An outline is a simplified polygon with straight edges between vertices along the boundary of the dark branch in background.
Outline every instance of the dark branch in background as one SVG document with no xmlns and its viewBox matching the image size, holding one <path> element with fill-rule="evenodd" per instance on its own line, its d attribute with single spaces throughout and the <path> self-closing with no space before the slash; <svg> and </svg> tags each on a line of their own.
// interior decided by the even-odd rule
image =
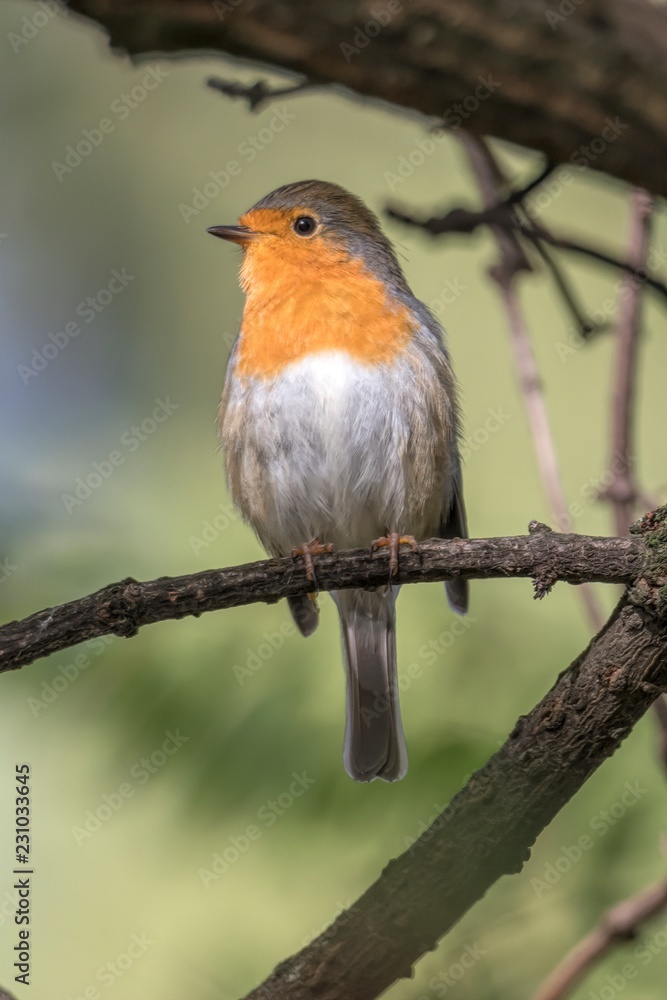
<svg viewBox="0 0 667 1000">
<path fill-rule="evenodd" d="M 271 87 L 265 80 L 260 80 L 251 85 L 245 85 L 218 77 L 212 77 L 207 80 L 207 86 L 222 93 L 230 98 L 238 98 L 246 100 L 251 111 L 257 111 L 266 104 L 278 98 L 289 96 L 314 88 L 316 84 L 309 81 L 305 81 L 286 87 Z"/>
<path fill-rule="evenodd" d="M 514 0 L 509 21 L 506 6 L 496 0 L 432 0 L 391 6 L 306 0 L 194 3 L 189 0 L 69 0 L 68 7 L 98 21 L 108 30 L 112 47 L 153 59 L 160 53 L 220 52 L 319 81 L 346 86 L 359 95 L 374 97 L 439 120 L 460 121 L 475 134 L 495 136 L 541 152 L 557 163 L 591 163 L 594 168 L 661 195 L 667 195 L 667 33 L 664 7 L 645 0 L 589 0 L 571 16 L 560 16 L 552 0 Z"/>
<path fill-rule="evenodd" d="M 582 338 L 586 338 L 595 333 L 601 332 L 607 329 L 607 324 L 597 324 L 586 317 L 565 275 L 553 255 L 541 241 L 537 240 L 534 245 L 537 252 L 549 271 L 568 311 L 575 324 L 577 331 Z"/>
<path fill-rule="evenodd" d="M 558 167 L 547 159 L 540 172 L 522 187 L 511 191 L 506 197 L 498 201 L 494 198 L 490 199 L 485 210 L 475 212 L 462 208 L 454 208 L 438 221 L 448 228 L 440 230 L 436 225 L 433 235 L 451 231 L 469 234 L 482 225 L 489 225 L 498 234 L 505 230 L 531 230 L 526 216 L 513 211 L 514 207 L 522 209 L 525 199 L 545 181 Z M 251 112 L 280 97 L 296 94 L 317 86 L 314 82 L 306 81 L 284 88 L 273 88 L 261 79 L 250 86 L 216 77 L 207 80 L 207 85 L 229 97 L 246 99 Z M 545 239 L 556 239 L 543 227 L 540 235 L 531 231 L 529 237 L 535 249 L 548 268 L 581 336 L 586 337 L 605 328 L 586 319 L 564 274 L 545 246 Z M 593 249 L 579 246 L 579 251 L 605 263 L 612 263 L 621 270 L 632 267 L 632 262 L 624 263 Z M 387 215 L 405 223 L 415 223 L 414 219 L 396 208 L 388 207 Z M 516 238 L 511 242 L 515 253 L 520 253 L 526 270 L 532 269 Z M 434 222 L 430 220 L 426 223 L 417 223 L 424 229 Z M 465 145 L 467 132 L 458 133 Z M 641 269 L 643 280 L 647 279 L 646 272 Z M 505 180 L 499 172 L 496 180 Z M 662 283 L 655 280 L 657 290 Z"/>
<path fill-rule="evenodd" d="M 521 227 L 523 234 L 532 241 L 541 240 L 555 248 L 588 257 L 611 268 L 619 270 L 637 279 L 640 283 L 657 292 L 667 300 L 667 285 L 663 280 L 653 277 L 644 269 L 637 268 L 631 262 L 619 259 L 597 248 L 572 240 L 561 237 L 556 237 L 543 226 L 532 221 L 529 225 Z"/>
<path fill-rule="evenodd" d="M 605 627 L 529 715 L 521 718 L 501 749 L 476 773 L 411 849 L 389 863 L 377 881 L 319 937 L 298 954 L 284 962 L 245 1000 L 372 1000 L 398 980 L 411 975 L 414 961 L 436 946 L 438 941 L 501 876 L 521 871 L 537 836 L 604 760 L 608 758 L 667 685 L 667 617 L 660 614 L 659 585 L 642 582 L 623 598 Z"/>
<path fill-rule="evenodd" d="M 634 453 L 634 431 L 635 395 L 643 295 L 643 287 L 638 279 L 627 274 L 620 289 L 616 335 L 616 351 L 611 404 L 611 434 L 609 467 L 612 479 L 608 486 L 599 493 L 599 498 L 610 501 L 613 507 L 616 535 L 621 536 L 627 533 L 642 498 L 636 480 L 636 457 Z M 631 214 L 628 254 L 628 261 L 639 270 L 644 271 L 649 250 L 653 200 L 646 191 L 635 189 L 630 198 Z"/>
<path fill-rule="evenodd" d="M 134 52 L 189 51 L 198 46 L 275 64 L 313 80 L 275 89 L 262 81 L 249 86 L 214 78 L 208 84 L 231 97 L 243 98 L 254 111 L 270 102 L 331 81 L 450 122 L 461 101 L 476 101 L 475 111 L 462 116 L 471 135 L 495 135 L 531 147 L 536 140 L 553 163 L 583 162 L 660 194 L 667 194 L 667 29 L 665 10 L 643 0 L 593 0 L 552 30 L 552 0 L 517 0 L 508 32 L 504 7 L 495 0 L 444 0 L 406 5 L 384 20 L 357 5 L 297 0 L 194 4 L 182 0 L 71 0 L 70 5 L 108 24 L 113 40 Z M 664 550 L 656 564 L 655 541 L 588 539 L 553 535 L 538 526 L 531 538 L 455 542 L 439 552 L 426 542 L 423 561 L 406 553 L 397 582 L 464 576 L 527 575 L 534 577 L 536 597 L 544 596 L 556 580 L 610 579 L 613 560 L 619 560 L 617 582 L 634 583 L 605 627 L 533 712 L 519 723 L 506 744 L 471 781 L 417 846 L 392 863 L 366 895 L 303 953 L 282 965 L 252 997 L 333 1000 L 343 988 L 350 1000 L 375 997 L 404 974 L 499 876 L 520 869 L 537 834 L 627 733 L 667 684 Z M 516 290 L 517 278 L 539 254 L 583 337 L 599 329 L 587 320 L 551 248 L 585 256 L 628 274 L 629 301 L 622 301 L 616 387 L 623 408 L 614 431 L 629 456 L 630 420 L 641 289 L 651 288 L 667 300 L 667 284 L 644 271 L 649 214 L 636 205 L 637 228 L 625 261 L 596 248 L 552 233 L 530 212 L 530 197 L 553 171 L 551 162 L 522 190 L 511 192 L 485 142 L 463 138 L 487 205 L 482 213 L 457 209 L 422 226 L 434 232 L 473 232 L 480 224 L 492 227 L 502 259 L 491 271 L 506 304 L 522 385 L 544 478 L 557 511 L 565 504 L 538 374 Z M 277 561 L 141 585 L 131 580 L 6 627 L 0 632 L 2 670 L 99 634 L 133 635 L 142 624 L 309 590 L 302 567 Z M 588 938 L 556 976 L 556 988 L 540 1000 L 559 1000 L 581 972 L 664 902 L 658 887 L 615 908 L 602 929 Z M 386 562 L 358 553 L 344 553 L 318 562 L 321 587 L 375 586 L 386 581 Z M 612 484 L 612 499 L 627 524 L 638 491 L 632 476 Z M 665 720 L 665 702 L 657 701 L 659 719 Z M 658 522 L 647 518 L 643 528 L 649 532 Z"/>
<path fill-rule="evenodd" d="M 634 265 L 631 261 L 619 259 L 599 249 L 574 240 L 556 236 L 543 225 L 528 217 L 522 217 L 516 208 L 522 203 L 519 197 L 512 201 L 508 199 L 496 201 L 480 211 L 457 207 L 447 211 L 444 215 L 420 218 L 410 212 L 395 205 L 389 205 L 386 210 L 388 216 L 405 224 L 418 227 L 434 237 L 450 233 L 470 234 L 481 226 L 496 227 L 523 237 L 538 248 L 543 244 L 565 251 L 585 256 L 611 268 L 625 272 L 658 293 L 667 301 L 667 283 L 647 273 L 645 268 Z"/>
<path fill-rule="evenodd" d="M 500 200 L 490 198 L 485 210 L 475 212 L 462 208 L 454 208 L 439 220 L 440 225 L 435 225 L 433 220 L 418 224 L 435 235 L 450 232 L 470 233 L 483 224 L 496 231 L 496 235 L 505 230 L 517 230 L 526 236 L 552 275 L 559 292 L 582 338 L 607 329 L 607 324 L 599 325 L 586 318 L 567 279 L 545 244 L 548 239 L 553 246 L 562 244 L 544 227 L 534 233 L 525 211 L 524 200 L 557 170 L 557 165 L 547 159 L 541 171 L 522 187 L 511 191 L 507 197 Z M 314 82 L 305 80 L 292 86 L 272 88 L 264 79 L 248 85 L 212 76 L 206 84 L 228 97 L 245 99 L 252 112 L 277 98 L 302 93 L 317 86 Z M 636 265 L 637 271 L 633 271 L 632 261 L 624 262 L 591 248 L 576 243 L 577 251 L 635 276 L 639 275 L 659 291 L 663 285 L 660 281 L 648 277 L 645 270 Z M 519 253 L 524 270 L 531 270 L 529 262 L 516 237 L 511 243 L 515 255 Z M 414 224 L 415 220 L 398 209 L 389 207 L 386 214 L 400 221 Z M 505 183 L 505 179 L 498 170 L 495 179 Z M 467 132 L 458 133 L 465 145 Z M 575 243 L 568 243 L 569 249 L 575 249 Z M 495 168 L 495 162 L 491 156 L 490 161 Z"/>
<path fill-rule="evenodd" d="M 665 769 L 667 769 L 667 702 L 663 696 L 656 702 L 655 706 L 656 714 L 658 718 L 660 730 L 660 755 L 661 761 Z"/>
<path fill-rule="evenodd" d="M 504 178 L 487 144 L 471 136 L 460 137 L 468 153 L 471 169 L 479 184 L 485 208 L 478 213 L 497 238 L 502 263 L 489 269 L 489 275 L 499 284 L 508 314 L 515 347 L 515 358 L 543 481 L 554 511 L 567 513 L 537 367 L 514 286 L 521 272 L 527 270 L 521 252 L 521 237 L 527 235 L 551 270 L 561 294 L 584 338 L 596 328 L 586 323 L 568 285 L 541 241 L 564 245 L 565 241 L 555 240 L 545 227 L 534 225 L 527 216 L 520 216 L 525 190 L 517 191 L 514 199 L 498 199 Z M 633 469 L 632 424 L 635 408 L 634 391 L 643 294 L 648 256 L 653 202 L 648 192 L 638 189 L 632 193 L 630 234 L 625 276 L 620 293 L 612 414 L 611 469 L 613 480 L 599 498 L 613 502 L 617 534 L 625 534 L 641 496 Z M 643 891 L 612 908 L 597 928 L 566 957 L 538 992 L 533 1000 L 563 1000 L 583 977 L 616 943 L 632 939 L 642 922 L 667 907 L 667 882 Z M 662 762 L 667 766 L 667 703 L 661 693 L 654 702 L 660 729 Z M 465 227 L 475 220 L 457 218 L 456 209 L 442 218 L 443 229 L 461 224 Z M 598 622 L 601 614 L 597 604 L 582 588 L 582 596 L 587 596 L 587 608 L 594 622 Z M 548 173 L 546 169 L 535 179 L 535 189 Z M 430 219 L 430 231 L 437 231 L 441 225 Z"/>
<path fill-rule="evenodd" d="M 476 137 L 462 130 L 457 135 L 466 152 L 471 169 L 479 187 L 483 202 L 487 210 L 493 209 L 497 211 L 496 221 L 490 221 L 489 225 L 500 250 L 500 263 L 489 268 L 489 276 L 502 287 L 511 285 L 518 274 L 531 271 L 532 267 L 512 225 L 507 224 L 507 219 L 518 221 L 516 208 L 519 203 L 520 192 L 516 193 L 517 197 L 515 201 L 512 194 L 504 201 L 498 201 L 499 188 L 506 186 L 506 180 L 485 139 Z M 548 165 L 527 188 L 531 189 L 551 172 Z"/>
<path fill-rule="evenodd" d="M 521 718 L 501 749 L 478 771 L 414 845 L 386 867 L 374 885 L 315 940 L 295 956 L 281 963 L 263 984 L 249 994 L 246 1000 L 338 1000 L 342 994 L 350 1000 L 373 1000 L 400 979 L 411 976 L 413 966 L 502 875 L 520 872 L 537 836 L 603 761 L 609 757 L 667 685 L 667 601 L 663 595 L 667 578 L 667 507 L 633 525 L 633 534 L 644 536 L 647 558 L 641 578 L 627 591 L 606 625 L 528 716 Z M 616 909 L 607 933 L 611 940 L 634 926 L 658 905 L 654 891 Z M 534 523 L 532 538 L 549 543 L 566 539 Z M 595 949 L 586 941 L 586 961 L 590 964 L 603 949 L 595 937 Z"/>
<path fill-rule="evenodd" d="M 643 296 L 642 280 L 627 274 L 619 292 L 618 318 L 616 328 L 616 352 L 610 415 L 611 433 L 609 468 L 612 479 L 608 486 L 598 494 L 599 500 L 609 500 L 613 508 L 616 535 L 624 536 L 643 501 L 649 508 L 655 503 L 638 488 L 633 428 L 636 402 L 635 396 Z M 649 252 L 651 227 L 654 206 L 652 197 L 642 189 L 634 189 L 630 199 L 630 227 L 628 243 L 628 260 L 640 273 L 644 273 Z M 667 763 L 667 707 L 662 697 L 655 702 L 655 713 L 660 732 L 661 756 Z"/>
<path fill-rule="evenodd" d="M 634 940 L 643 923 L 667 909 L 667 881 L 641 891 L 611 908 L 603 917 L 598 927 L 579 943 L 553 972 L 534 996 L 532 1000 L 564 1000 L 591 969 L 616 945 Z"/>
<path fill-rule="evenodd" d="M 609 468 L 612 479 L 608 486 L 599 492 L 599 500 L 609 500 L 613 509 L 616 533 L 619 537 L 626 534 L 640 504 L 645 501 L 648 508 L 655 504 L 640 490 L 637 480 L 633 425 L 635 417 L 636 400 L 635 396 L 643 297 L 643 285 L 639 279 L 627 274 L 619 292 L 618 318 L 616 328 L 616 349 L 610 417 L 611 433 Z M 640 273 L 644 273 L 649 252 L 651 228 L 654 206 L 652 197 L 641 188 L 631 191 L 630 204 L 630 227 L 628 243 L 628 260 Z M 667 707 L 663 696 L 655 702 L 655 712 L 660 732 L 661 756 L 667 762 Z"/>
<path fill-rule="evenodd" d="M 498 238 L 501 231 L 516 230 L 527 237 L 551 273 L 567 308 L 575 322 L 580 335 L 584 338 L 605 328 L 590 321 L 585 317 L 565 276 L 557 263 L 547 249 L 545 243 L 575 251 L 592 257 L 598 261 L 628 272 L 632 276 L 639 277 L 657 291 L 663 290 L 667 298 L 667 285 L 647 275 L 645 268 L 630 261 L 624 262 L 593 248 L 567 241 L 567 246 L 542 226 L 538 229 L 532 225 L 524 212 L 514 211 L 524 207 L 525 199 L 558 169 L 556 163 L 546 160 L 540 172 L 522 187 L 514 190 L 501 200 L 490 199 L 485 210 L 473 212 L 463 208 L 452 209 L 436 222 L 432 219 L 420 224 L 397 208 L 388 207 L 387 214 L 399 221 L 419 225 L 436 236 L 446 232 L 459 232 L 469 234 L 483 224 L 495 229 Z M 207 85 L 229 97 L 246 99 L 251 112 L 280 97 L 301 93 L 318 85 L 310 80 L 283 88 L 273 88 L 261 79 L 250 86 L 215 77 L 207 80 Z M 512 242 L 515 254 L 519 253 L 526 270 L 531 270 L 530 264 L 516 237 Z M 458 133 L 465 145 L 467 132 Z M 504 180 L 499 173 L 497 179 Z"/>
<path fill-rule="evenodd" d="M 40 612 L 0 627 L 0 672 L 15 669 L 42 657 L 107 633 L 129 638 L 145 625 L 258 602 L 273 603 L 285 597 L 315 590 L 301 562 L 283 558 L 178 577 L 165 577 L 142 583 L 130 578 L 108 586 L 88 596 Z M 643 542 L 636 537 L 621 539 L 557 534 L 535 522 L 529 535 L 504 538 L 449 540 L 432 539 L 421 543 L 419 554 L 401 550 L 398 574 L 392 579 L 399 584 L 445 580 L 460 577 L 483 579 L 511 577 L 534 578 L 538 596 L 559 580 L 578 585 L 587 581 L 630 584 L 640 575 L 647 551 Z M 383 587 L 388 581 L 388 553 L 355 550 L 317 556 L 317 590 Z"/>
<path fill-rule="evenodd" d="M 491 266 L 488 272 L 497 285 L 506 310 L 512 342 L 514 361 L 542 483 L 552 511 L 561 529 L 570 528 L 571 520 L 559 471 L 555 445 L 548 415 L 540 374 L 516 286 L 520 274 L 530 268 L 518 234 L 514 229 L 493 225 L 491 229 L 496 239 L 500 253 L 500 262 Z M 499 186 L 505 183 L 503 175 L 486 141 L 463 133 L 460 137 L 468 156 L 472 172 L 477 181 L 484 204 L 489 206 L 497 203 Z M 580 591 L 582 603 L 593 626 L 597 631 L 605 620 L 590 585 L 584 584 Z"/>
<path fill-rule="evenodd" d="M 557 168 L 557 164 L 547 159 L 544 164 L 542 170 L 540 171 L 522 187 L 511 191 L 507 197 L 501 202 L 491 201 L 491 204 L 503 204 L 509 207 L 513 205 L 519 206 L 523 204 L 527 196 L 543 184 L 545 180 L 553 174 Z M 496 181 L 504 178 L 498 167 L 496 170 Z"/>
</svg>

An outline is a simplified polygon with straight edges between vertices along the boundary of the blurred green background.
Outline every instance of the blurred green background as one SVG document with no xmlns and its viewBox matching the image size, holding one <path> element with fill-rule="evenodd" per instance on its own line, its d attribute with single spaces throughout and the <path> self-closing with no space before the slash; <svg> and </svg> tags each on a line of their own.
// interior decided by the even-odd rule
<svg viewBox="0 0 667 1000">
<path fill-rule="evenodd" d="M 530 581 L 475 582 L 468 627 L 455 626 L 440 585 L 404 588 L 398 610 L 402 705 L 410 756 L 409 776 L 398 785 L 355 785 L 342 770 L 344 691 L 335 608 L 323 597 L 321 629 L 307 642 L 294 634 L 285 605 L 256 606 L 146 628 L 134 639 L 90 643 L 1 678 L 0 981 L 22 1000 L 158 1000 L 232 998 L 242 995 L 355 899 L 479 767 L 590 638 L 576 590 L 562 584 L 541 604 L 532 602 Z M 87 594 L 115 579 L 180 574 L 261 558 L 260 546 L 231 510 L 216 439 L 215 416 L 229 350 L 242 309 L 236 250 L 206 236 L 206 226 L 230 222 L 271 188 L 306 176 L 333 180 L 357 192 L 379 213 L 391 198 L 424 211 L 477 200 L 456 139 L 448 139 L 399 185 L 390 176 L 426 135 L 424 124 L 386 108 L 318 90 L 253 114 L 203 85 L 213 72 L 251 82 L 263 73 L 213 57 L 133 65 L 110 54 L 100 30 L 64 15 L 51 16 L 26 44 L 11 43 L 37 7 L 8 1 L 0 7 L 1 268 L 2 305 L 0 543 L 2 620 Z M 491 1000 L 527 998 L 554 963 L 591 927 L 605 907 L 661 875 L 667 781 L 658 764 L 656 727 L 650 716 L 540 838 L 522 875 L 501 881 L 418 966 L 415 978 L 388 991 L 392 1000 L 445 996 Z M 485 269 L 497 256 L 488 234 L 438 243 L 388 222 L 414 291 L 441 312 L 462 390 L 468 446 L 465 481 L 472 535 L 523 533 L 531 518 L 549 520 L 512 364 L 506 318 Z M 589 497 L 609 466 L 610 335 L 580 348 L 547 275 L 539 274 L 521 288 L 547 395 L 568 500 L 580 504 L 573 530 L 609 534 L 611 513 Z M 13 765 L 27 761 L 34 785 L 33 986 L 23 989 L 12 981 Z M 647 300 L 639 391 L 637 469 L 646 488 L 664 500 L 667 348 L 663 314 Z M 627 227 L 627 190 L 588 171 L 551 200 L 542 217 L 560 230 L 621 251 Z M 639 969 L 630 994 L 641 1000 L 665 995 L 665 915 L 643 933 L 654 951 L 619 948 L 574 994 L 582 1000 L 598 993 L 628 960 Z M 619 277 L 577 260 L 566 268 L 591 313 L 607 310 Z M 113 126 L 80 162 L 66 171 L 54 166 L 106 117 Z M 115 451 L 122 459 L 85 500 L 66 498 Z M 539 164 L 526 153 L 498 146 L 499 157 L 516 178 L 529 177 Z M 585 834 L 593 843 L 569 869 L 566 851 Z M 457 962 L 467 946 L 478 957 L 459 982 Z M 216 879 L 201 878 L 223 851 L 230 864 Z M 117 294 L 105 294 L 114 270 L 127 276 Z M 655 227 L 654 246 L 667 253 L 667 227 Z M 640 782 L 635 802 L 620 806 L 626 785 Z M 493 434 L 483 430 L 491 412 L 503 415 Z M 607 610 L 618 595 L 597 588 Z M 150 423 L 159 399 L 167 419 Z M 295 797 L 294 773 L 308 786 Z M 225 178 L 230 159 L 242 169 Z M 67 323 L 81 332 L 64 338 Z"/>
</svg>

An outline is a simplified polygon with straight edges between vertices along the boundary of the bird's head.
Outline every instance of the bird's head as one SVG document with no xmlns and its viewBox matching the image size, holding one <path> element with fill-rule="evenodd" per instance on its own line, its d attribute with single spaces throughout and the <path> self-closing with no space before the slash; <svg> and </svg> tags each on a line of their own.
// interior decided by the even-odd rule
<svg viewBox="0 0 667 1000">
<path fill-rule="evenodd" d="M 305 282 L 310 277 L 322 278 L 330 268 L 339 273 L 347 267 L 357 271 L 360 263 L 375 277 L 402 291 L 408 290 L 392 246 L 380 228 L 378 219 L 361 200 L 336 184 L 321 181 L 309 180 L 286 185 L 268 194 L 240 217 L 238 226 L 212 226 L 208 232 L 223 239 L 239 244 L 244 249 L 244 261 L 241 273 L 242 284 L 248 292 L 256 281 L 264 284 L 269 274 L 273 278 L 289 274 L 300 274 Z"/>
</svg>

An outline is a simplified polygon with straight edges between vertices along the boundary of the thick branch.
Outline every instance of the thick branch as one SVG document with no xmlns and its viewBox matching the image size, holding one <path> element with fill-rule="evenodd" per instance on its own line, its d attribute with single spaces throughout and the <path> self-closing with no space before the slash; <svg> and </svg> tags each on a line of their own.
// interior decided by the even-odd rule
<svg viewBox="0 0 667 1000">
<path fill-rule="evenodd" d="M 453 128 L 461 124 L 476 134 L 496 136 L 530 148 L 538 148 L 556 163 L 573 161 L 577 170 L 588 165 L 663 195 L 667 194 L 667 23 L 664 8 L 647 0 L 591 0 L 563 15 L 551 0 L 515 0 L 510 9 L 500 0 L 416 0 L 410 3 L 360 3 L 356 0 L 253 0 L 252 4 L 229 0 L 198 4 L 187 0 L 69 0 L 70 8 L 90 16 L 108 29 L 112 46 L 137 54 L 219 51 L 304 75 L 314 81 L 342 84 L 360 94 L 376 97 L 442 120 Z"/>
<path fill-rule="evenodd" d="M 400 978 L 411 976 L 413 963 L 436 943 L 502 875 L 520 872 L 539 833 L 617 747 L 667 684 L 667 622 L 624 598 L 602 631 L 529 715 L 521 718 L 503 746 L 453 799 L 443 813 L 411 848 L 388 865 L 374 885 L 322 935 L 282 965 L 245 1000 L 372 1000 Z"/>
<path fill-rule="evenodd" d="M 142 583 L 129 579 L 110 585 L 89 596 L 35 614 L 0 628 L 0 671 L 18 668 L 36 659 L 104 634 L 132 637 L 142 625 L 258 602 L 273 603 L 284 597 L 314 590 L 301 563 L 283 558 L 179 577 L 165 577 Z M 574 584 L 590 581 L 630 584 L 641 572 L 645 548 L 638 538 L 620 539 L 556 534 L 537 524 L 532 534 L 507 538 L 438 540 L 423 541 L 419 555 L 406 551 L 401 553 L 399 571 L 394 581 L 402 584 L 450 579 L 460 576 L 469 578 L 522 577 L 535 578 L 539 595 L 558 579 Z M 383 586 L 388 581 L 388 558 L 385 552 L 370 554 L 364 549 L 317 556 L 317 582 L 320 590 Z"/>
</svg>

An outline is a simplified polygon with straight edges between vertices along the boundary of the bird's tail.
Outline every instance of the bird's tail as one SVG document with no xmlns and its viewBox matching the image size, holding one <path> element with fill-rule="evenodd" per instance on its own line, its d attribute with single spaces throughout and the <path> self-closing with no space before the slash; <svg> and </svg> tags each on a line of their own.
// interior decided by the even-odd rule
<svg viewBox="0 0 667 1000">
<path fill-rule="evenodd" d="M 352 590 L 338 592 L 335 596 L 341 620 L 344 658 L 347 674 L 347 715 L 344 751 L 344 764 L 349 775 L 357 781 L 366 782 L 378 777 L 389 782 L 399 780 L 407 772 L 407 756 L 400 714 L 396 658 L 394 594 L 391 588 L 376 591 Z"/>
</svg>

